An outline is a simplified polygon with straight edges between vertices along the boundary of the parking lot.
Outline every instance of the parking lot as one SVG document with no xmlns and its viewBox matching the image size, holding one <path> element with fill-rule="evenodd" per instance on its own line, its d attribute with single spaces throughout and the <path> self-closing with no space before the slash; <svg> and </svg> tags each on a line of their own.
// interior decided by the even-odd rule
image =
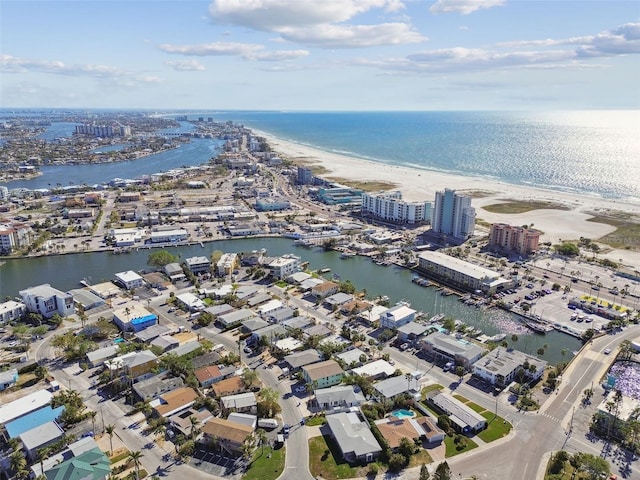
<svg viewBox="0 0 640 480">
<path fill-rule="evenodd" d="M 219 452 L 213 452 L 201 449 L 197 449 L 190 461 L 189 464 L 212 475 L 229 478 L 235 477 L 240 478 L 245 470 L 245 461 L 240 457 L 233 457 L 229 455 L 225 455 Z"/>
</svg>

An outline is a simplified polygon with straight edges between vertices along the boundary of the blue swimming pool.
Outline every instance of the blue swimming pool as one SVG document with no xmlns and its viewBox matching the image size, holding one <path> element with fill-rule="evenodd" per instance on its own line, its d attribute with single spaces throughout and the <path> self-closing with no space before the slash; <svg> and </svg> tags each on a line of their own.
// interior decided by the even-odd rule
<svg viewBox="0 0 640 480">
<path fill-rule="evenodd" d="M 391 414 L 399 419 L 415 417 L 415 413 L 409 410 L 403 409 L 399 409 L 391 412 Z"/>
</svg>

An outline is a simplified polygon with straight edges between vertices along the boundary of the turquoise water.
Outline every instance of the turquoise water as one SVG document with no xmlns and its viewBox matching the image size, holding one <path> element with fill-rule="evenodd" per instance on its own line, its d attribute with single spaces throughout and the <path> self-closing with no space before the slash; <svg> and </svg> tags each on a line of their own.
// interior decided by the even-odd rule
<svg viewBox="0 0 640 480">
<path fill-rule="evenodd" d="M 391 414 L 399 419 L 407 418 L 411 418 L 415 417 L 415 413 L 405 409 L 399 409 L 391 412 Z"/>
</svg>

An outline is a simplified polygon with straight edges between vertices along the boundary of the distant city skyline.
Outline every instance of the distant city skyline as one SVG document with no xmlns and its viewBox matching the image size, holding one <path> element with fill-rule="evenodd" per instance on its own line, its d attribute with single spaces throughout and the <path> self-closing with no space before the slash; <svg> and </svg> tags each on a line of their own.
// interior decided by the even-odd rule
<svg viewBox="0 0 640 480">
<path fill-rule="evenodd" d="M 312 0 L 108 1 L 32 1 L 2 0 L 0 7 L 0 108 L 95 108 L 223 110 L 509 110 L 639 109 L 640 103 L 640 2 L 619 0 L 589 1 L 454 0 Z"/>
</svg>

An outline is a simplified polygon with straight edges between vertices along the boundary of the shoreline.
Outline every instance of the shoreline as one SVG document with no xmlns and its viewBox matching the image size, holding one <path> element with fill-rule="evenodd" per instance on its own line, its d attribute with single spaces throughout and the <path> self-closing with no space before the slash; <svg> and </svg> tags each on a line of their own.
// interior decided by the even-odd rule
<svg viewBox="0 0 640 480">
<path fill-rule="evenodd" d="M 593 213 L 608 214 L 619 212 L 640 216 L 640 204 L 621 199 L 607 199 L 599 196 L 561 191 L 532 186 L 524 186 L 481 177 L 467 176 L 413 167 L 388 164 L 323 150 L 283 139 L 264 131 L 252 129 L 255 134 L 264 137 L 274 152 L 295 163 L 305 163 L 322 167 L 327 171 L 317 176 L 324 178 L 334 178 L 361 182 L 366 181 L 383 181 L 396 186 L 390 190 L 400 190 L 406 201 L 433 201 L 436 192 L 448 188 L 463 192 L 486 192 L 481 196 L 472 196 L 478 219 L 491 223 L 505 222 L 514 225 L 533 224 L 533 228 L 543 231 L 541 242 L 557 243 L 563 240 L 576 240 L 584 236 L 595 241 L 617 229 L 607 224 L 587 221 L 594 217 Z M 515 214 L 500 214 L 487 211 L 483 207 L 498 203 L 504 203 L 511 200 L 548 202 L 567 206 L 570 210 L 541 209 Z M 613 248 L 602 255 L 618 262 L 621 258 L 625 264 L 640 265 L 640 252 Z"/>
</svg>

